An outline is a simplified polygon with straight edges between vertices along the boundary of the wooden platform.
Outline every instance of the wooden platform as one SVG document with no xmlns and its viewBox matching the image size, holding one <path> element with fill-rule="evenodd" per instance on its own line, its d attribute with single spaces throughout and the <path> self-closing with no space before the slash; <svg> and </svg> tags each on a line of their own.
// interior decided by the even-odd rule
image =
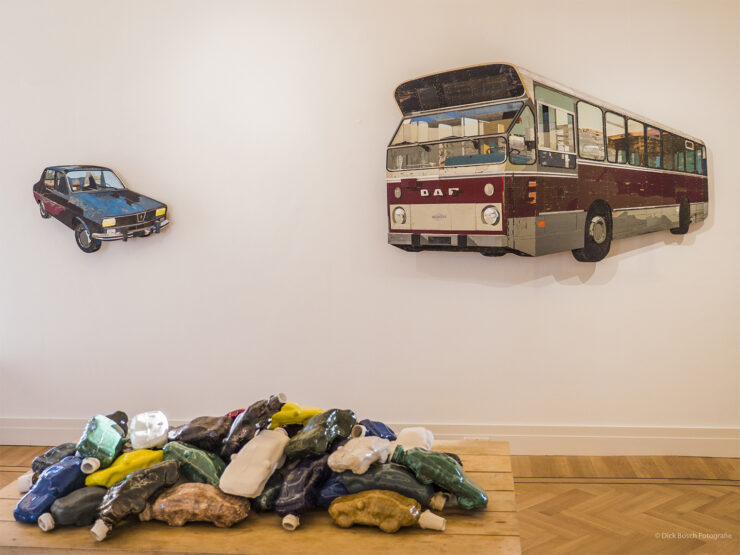
<svg viewBox="0 0 740 555">
<path fill-rule="evenodd" d="M 434 449 L 459 454 L 468 475 L 487 491 L 489 498 L 488 510 L 479 512 L 456 510 L 440 513 L 448 519 L 445 533 L 406 527 L 395 534 L 387 534 L 375 528 L 357 527 L 342 529 L 334 525 L 327 512 L 319 510 L 303 516 L 300 527 L 292 533 L 282 530 L 278 515 L 253 513 L 244 521 L 230 529 L 219 529 L 209 524 L 191 523 L 181 528 L 170 527 L 160 522 L 128 523 L 113 530 L 104 542 L 97 543 L 89 533 L 89 528 L 61 528 L 45 534 L 35 525 L 24 525 L 13 521 L 12 510 L 20 496 L 14 481 L 0 490 L 0 553 L 23 551 L 30 553 L 61 553 L 102 552 L 110 554 L 135 553 L 144 554 L 189 553 L 307 554 L 316 553 L 349 554 L 378 553 L 431 554 L 435 553 L 494 554 L 510 554 L 521 553 L 514 487 L 508 443 L 484 441 L 448 441 L 438 440 Z M 8 468 L 8 461 L 0 461 Z"/>
</svg>

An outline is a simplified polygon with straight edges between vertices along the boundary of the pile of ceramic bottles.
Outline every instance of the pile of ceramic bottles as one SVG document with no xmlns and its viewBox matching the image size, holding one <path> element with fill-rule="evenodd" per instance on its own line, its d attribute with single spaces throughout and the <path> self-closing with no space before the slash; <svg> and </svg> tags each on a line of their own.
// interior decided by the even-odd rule
<svg viewBox="0 0 740 555">
<path fill-rule="evenodd" d="M 314 408 L 290 403 L 282 393 L 222 416 L 197 418 L 182 426 L 170 428 L 166 416 L 160 411 L 140 413 L 130 420 L 123 411 L 92 417 L 78 442 L 59 445 L 33 460 L 31 471 L 19 479 L 19 489 L 26 493 L 13 510 L 18 522 L 35 523 L 46 532 L 63 525 L 92 526 L 91 533 L 101 542 L 119 522 L 132 517 L 143 521 L 157 519 L 179 527 L 190 521 L 207 521 L 226 528 L 247 518 L 250 509 L 277 512 L 286 531 L 299 527 L 301 514 L 313 509 L 326 507 L 337 525 L 345 528 L 357 524 L 376 526 L 388 533 L 413 524 L 436 531 L 445 529 L 445 519 L 432 512 L 455 506 L 473 510 L 487 507 L 486 493 L 467 477 L 456 454 L 432 451 L 433 434 L 423 427 L 405 428 L 397 435 L 380 421 L 358 420 L 352 410 Z"/>
</svg>

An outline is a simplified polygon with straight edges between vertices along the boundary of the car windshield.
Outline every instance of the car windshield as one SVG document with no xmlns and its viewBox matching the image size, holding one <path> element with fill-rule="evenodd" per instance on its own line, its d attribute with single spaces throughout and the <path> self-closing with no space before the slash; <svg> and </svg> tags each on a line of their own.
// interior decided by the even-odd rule
<svg viewBox="0 0 740 555">
<path fill-rule="evenodd" d="M 91 191 L 109 189 L 123 189 L 125 188 L 116 175 L 110 170 L 93 169 L 91 170 L 81 170 L 69 171 L 66 175 L 72 192 Z"/>
</svg>

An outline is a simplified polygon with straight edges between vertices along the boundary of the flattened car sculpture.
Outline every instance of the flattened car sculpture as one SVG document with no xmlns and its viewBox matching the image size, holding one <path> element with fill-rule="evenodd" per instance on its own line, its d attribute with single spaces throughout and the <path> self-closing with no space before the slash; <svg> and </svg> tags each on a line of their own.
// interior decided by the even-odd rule
<svg viewBox="0 0 740 555">
<path fill-rule="evenodd" d="M 76 242 L 80 249 L 88 254 L 100 250 L 103 241 L 127 240 L 132 237 L 145 237 L 158 232 L 170 223 L 166 218 L 168 209 L 165 204 L 126 188 L 121 181 L 111 169 L 99 166 L 85 165 L 68 165 L 45 167 L 40 179 L 33 187 L 34 198 L 38 205 L 42 218 L 54 217 L 74 230 Z"/>
</svg>

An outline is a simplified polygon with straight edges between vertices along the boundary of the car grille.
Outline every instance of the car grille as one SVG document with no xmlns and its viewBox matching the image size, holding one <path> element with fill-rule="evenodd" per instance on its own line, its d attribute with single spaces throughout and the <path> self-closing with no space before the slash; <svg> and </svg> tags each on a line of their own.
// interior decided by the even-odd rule
<svg viewBox="0 0 740 555">
<path fill-rule="evenodd" d="M 127 226 L 146 223 L 147 222 L 151 222 L 155 217 L 156 210 L 150 210 L 145 212 L 118 217 L 116 217 L 116 227 L 123 226 Z M 143 220 L 139 221 L 139 215 L 144 214 Z"/>
</svg>

